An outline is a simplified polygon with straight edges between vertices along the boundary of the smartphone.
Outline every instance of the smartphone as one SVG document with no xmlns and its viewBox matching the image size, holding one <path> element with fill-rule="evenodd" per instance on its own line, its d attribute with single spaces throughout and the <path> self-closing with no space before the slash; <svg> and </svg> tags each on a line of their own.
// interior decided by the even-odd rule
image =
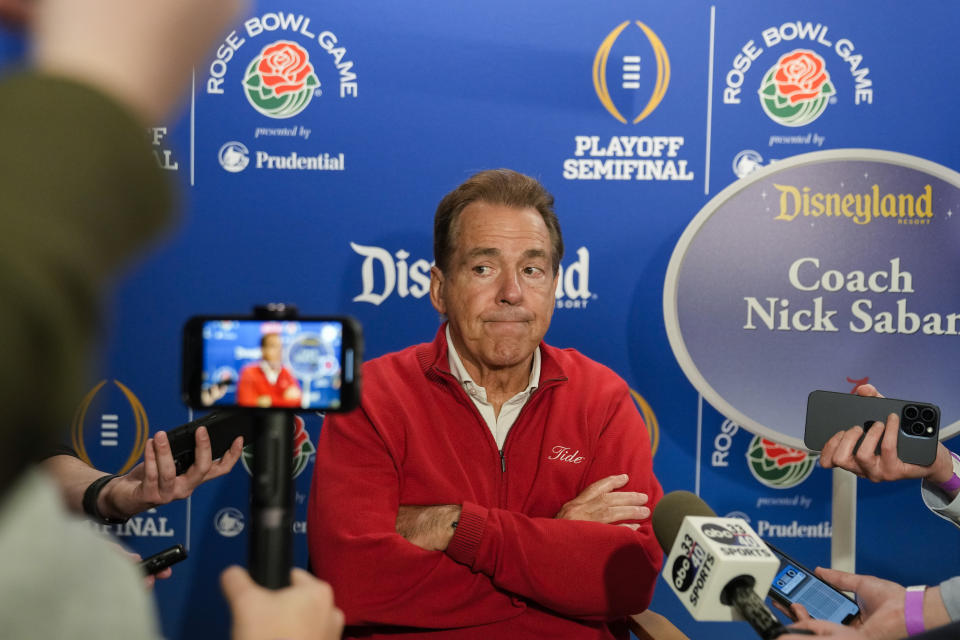
<svg viewBox="0 0 960 640">
<path fill-rule="evenodd" d="M 223 456 L 238 436 L 243 436 L 245 444 L 252 442 L 254 429 L 254 416 L 249 412 L 225 410 L 218 410 L 190 422 L 166 431 L 174 460 L 177 476 L 182 474 L 195 462 L 195 431 L 201 426 L 206 427 L 211 445 L 212 459 L 216 460 Z"/>
<path fill-rule="evenodd" d="M 821 580 L 811 571 L 766 541 L 767 545 L 780 561 L 780 567 L 771 585 L 769 596 L 781 604 L 787 607 L 796 602 L 804 606 L 813 618 L 849 625 L 860 612 L 858 605 L 852 599 L 829 584 Z"/>
<path fill-rule="evenodd" d="M 901 417 L 897 443 L 898 457 L 904 462 L 924 466 L 932 464 L 936 457 L 939 431 L 940 411 L 936 404 L 887 398 L 863 396 L 818 390 L 810 393 L 808 397 L 804 441 L 808 449 L 819 451 L 834 434 L 858 425 L 863 427 L 865 431 L 875 422 L 885 423 L 889 414 L 896 413 Z"/>
<path fill-rule="evenodd" d="M 166 568 L 187 558 L 187 553 L 183 545 L 178 544 L 155 554 L 150 556 L 142 560 L 139 564 L 143 572 L 147 575 L 155 575 Z"/>
<path fill-rule="evenodd" d="M 198 409 L 243 407 L 247 408 L 331 411 L 348 411 L 360 404 L 360 370 L 363 342 L 360 325 L 348 316 L 297 317 L 273 320 L 242 316 L 195 316 L 184 325 L 183 348 L 183 398 L 188 405 Z"/>
</svg>

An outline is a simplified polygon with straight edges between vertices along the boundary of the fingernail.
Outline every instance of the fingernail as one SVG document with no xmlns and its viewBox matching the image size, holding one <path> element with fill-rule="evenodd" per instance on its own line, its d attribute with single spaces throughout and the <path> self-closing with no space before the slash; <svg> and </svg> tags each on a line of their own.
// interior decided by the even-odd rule
<svg viewBox="0 0 960 640">
<path fill-rule="evenodd" d="M 641 518 L 645 518 L 649 517 L 650 513 L 649 509 L 645 507 L 641 507 L 640 512 Z"/>
<path fill-rule="evenodd" d="M 625 480 L 628 480 L 629 478 L 628 474 L 624 474 L 626 473 L 622 474 L 621 475 L 620 477 Z"/>
<path fill-rule="evenodd" d="M 166 441 L 167 439 L 166 435 L 164 431 L 159 431 L 155 433 L 154 438 L 156 441 L 162 443 Z"/>
</svg>

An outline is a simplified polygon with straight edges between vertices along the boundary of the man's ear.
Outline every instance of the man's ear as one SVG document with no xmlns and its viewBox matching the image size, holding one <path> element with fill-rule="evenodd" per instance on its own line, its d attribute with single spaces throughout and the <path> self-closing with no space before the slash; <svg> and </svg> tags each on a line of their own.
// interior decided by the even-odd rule
<svg viewBox="0 0 960 640">
<path fill-rule="evenodd" d="M 430 273 L 431 277 L 430 282 L 430 299 L 435 309 L 442 314 L 446 313 L 445 305 L 442 294 L 444 282 L 444 276 L 442 272 L 437 266 L 433 266 Z"/>
</svg>

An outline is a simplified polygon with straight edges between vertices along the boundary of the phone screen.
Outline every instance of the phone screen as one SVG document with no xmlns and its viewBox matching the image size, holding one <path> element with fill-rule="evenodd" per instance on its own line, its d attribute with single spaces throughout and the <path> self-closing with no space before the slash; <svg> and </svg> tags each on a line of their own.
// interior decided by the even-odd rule
<svg viewBox="0 0 960 640">
<path fill-rule="evenodd" d="M 337 410 L 343 405 L 345 387 L 353 385 L 355 374 L 355 352 L 348 335 L 345 342 L 344 322 L 334 318 L 315 320 L 204 319 L 200 326 L 200 349 L 199 404 L 204 407 L 225 406 L 326 410 Z"/>
<path fill-rule="evenodd" d="M 848 624 L 860 611 L 855 602 L 842 593 L 821 580 L 803 566 L 768 544 L 780 561 L 780 568 L 771 586 L 770 595 L 784 604 L 801 603 L 813 618 L 839 623 Z"/>
</svg>

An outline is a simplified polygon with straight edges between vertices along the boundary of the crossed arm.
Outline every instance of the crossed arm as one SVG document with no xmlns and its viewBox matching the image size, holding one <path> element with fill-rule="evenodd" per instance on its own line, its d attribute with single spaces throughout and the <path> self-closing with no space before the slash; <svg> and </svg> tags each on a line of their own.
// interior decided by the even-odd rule
<svg viewBox="0 0 960 640">
<path fill-rule="evenodd" d="M 404 446 L 379 431 L 363 410 L 328 420 L 320 439 L 309 511 L 308 536 L 313 566 L 319 575 L 333 584 L 348 624 L 397 625 L 430 628 L 449 628 L 498 622 L 520 614 L 530 601 L 572 618 L 609 619 L 639 612 L 648 605 L 662 556 L 649 523 L 650 508 L 662 492 L 652 475 L 649 442 L 643 422 L 626 401 L 613 411 L 586 479 L 591 484 L 567 501 L 553 517 L 535 517 L 506 509 L 461 502 L 456 479 L 436 490 L 440 505 L 401 505 Z M 476 533 L 472 546 L 463 542 L 465 525 Z"/>
</svg>

